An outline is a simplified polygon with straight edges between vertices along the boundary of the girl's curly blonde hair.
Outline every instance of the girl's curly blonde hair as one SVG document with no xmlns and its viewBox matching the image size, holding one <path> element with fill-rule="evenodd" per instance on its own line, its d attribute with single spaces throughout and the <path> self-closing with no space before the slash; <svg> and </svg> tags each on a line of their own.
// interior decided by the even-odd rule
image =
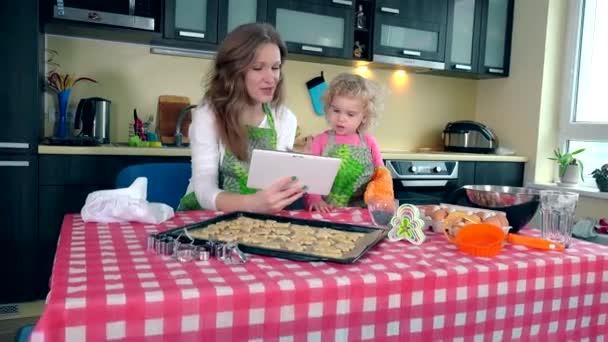
<svg viewBox="0 0 608 342">
<path fill-rule="evenodd" d="M 324 94 L 322 98 L 325 113 L 329 113 L 329 108 L 333 100 L 337 96 L 344 96 L 357 98 L 363 103 L 364 119 L 358 129 L 361 132 L 365 131 L 373 125 L 378 117 L 378 113 L 382 105 L 380 100 L 381 90 L 379 85 L 375 82 L 364 78 L 355 74 L 341 73 L 332 80 L 327 90 Z"/>
</svg>

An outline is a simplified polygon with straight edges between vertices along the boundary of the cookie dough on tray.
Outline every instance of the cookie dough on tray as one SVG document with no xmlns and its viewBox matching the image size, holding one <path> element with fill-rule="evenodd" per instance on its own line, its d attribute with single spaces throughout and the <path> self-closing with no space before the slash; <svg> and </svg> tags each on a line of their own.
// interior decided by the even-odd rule
<svg viewBox="0 0 608 342">
<path fill-rule="evenodd" d="M 285 251 L 310 254 L 334 258 L 341 258 L 354 249 L 357 243 L 365 234 L 363 233 L 343 231 L 327 228 L 314 228 L 307 226 L 288 223 L 280 223 L 273 220 L 261 220 L 244 217 L 240 217 L 233 220 L 220 222 L 198 229 L 189 230 L 189 234 L 194 238 L 207 240 L 211 239 L 229 242 L 238 242 L 253 246 Z"/>
</svg>

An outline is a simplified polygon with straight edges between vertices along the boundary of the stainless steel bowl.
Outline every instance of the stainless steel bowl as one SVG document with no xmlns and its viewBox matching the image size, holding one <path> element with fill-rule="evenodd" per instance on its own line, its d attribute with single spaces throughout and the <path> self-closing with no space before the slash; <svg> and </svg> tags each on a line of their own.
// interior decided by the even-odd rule
<svg viewBox="0 0 608 342">
<path fill-rule="evenodd" d="M 516 233 L 531 220 L 538 208 L 540 201 L 540 194 L 538 190 L 527 188 L 502 186 L 480 185 L 468 185 L 463 187 L 466 193 L 466 197 L 472 205 L 480 208 L 496 210 L 502 211 L 506 213 L 507 219 L 512 227 L 510 233 Z"/>
<path fill-rule="evenodd" d="M 468 185 L 463 187 L 465 190 L 468 199 L 471 203 L 489 208 L 501 208 L 533 202 L 538 202 L 540 198 L 540 193 L 536 190 L 528 188 L 503 186 L 481 185 Z"/>
</svg>

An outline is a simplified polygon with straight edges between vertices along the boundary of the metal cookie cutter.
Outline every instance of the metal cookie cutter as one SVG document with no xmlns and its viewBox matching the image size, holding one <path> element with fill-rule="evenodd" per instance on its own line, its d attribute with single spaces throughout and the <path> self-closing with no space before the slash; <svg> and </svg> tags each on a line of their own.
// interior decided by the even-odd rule
<svg viewBox="0 0 608 342">
<path fill-rule="evenodd" d="M 172 257 L 176 254 L 174 249 L 177 242 L 173 237 L 168 236 L 164 238 L 164 245 L 162 250 L 162 254 L 163 256 Z"/>
<path fill-rule="evenodd" d="M 246 262 L 247 258 L 246 254 L 239 249 L 237 244 L 233 243 L 229 243 L 224 245 L 224 256 L 223 260 L 225 264 L 241 264 Z"/>
<path fill-rule="evenodd" d="M 193 249 L 193 253 L 194 259 L 195 259 L 199 261 L 205 261 L 209 260 L 210 254 L 210 253 L 206 246 L 197 246 Z"/>
<path fill-rule="evenodd" d="M 157 235 L 153 233 L 154 234 L 149 234 L 147 238 L 147 250 L 154 250 L 154 248 L 156 241 Z"/>
<path fill-rule="evenodd" d="M 176 242 L 175 252 L 174 254 L 177 259 L 178 260 L 182 262 L 187 262 L 193 260 L 194 256 L 194 249 L 195 247 L 188 243 L 180 243 L 178 239 L 178 242 Z"/>
</svg>

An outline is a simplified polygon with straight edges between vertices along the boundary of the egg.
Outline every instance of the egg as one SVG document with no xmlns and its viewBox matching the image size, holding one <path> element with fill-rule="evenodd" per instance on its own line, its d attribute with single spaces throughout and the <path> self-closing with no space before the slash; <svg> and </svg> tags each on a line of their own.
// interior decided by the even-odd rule
<svg viewBox="0 0 608 342">
<path fill-rule="evenodd" d="M 430 216 L 433 221 L 439 221 L 444 219 L 448 214 L 446 210 L 444 209 L 440 209 L 435 211 L 430 215 Z"/>
<path fill-rule="evenodd" d="M 430 206 L 424 205 L 420 205 L 422 206 L 418 206 L 418 208 L 422 217 L 425 217 L 429 215 L 430 213 Z"/>
<path fill-rule="evenodd" d="M 496 215 L 488 217 L 483 221 L 483 223 L 490 224 L 494 225 L 498 227 L 502 227 L 502 222 L 500 218 Z"/>
<path fill-rule="evenodd" d="M 475 214 L 471 215 L 470 214 L 470 219 L 475 220 L 475 222 L 482 222 L 482 221 L 481 217 Z"/>
<path fill-rule="evenodd" d="M 474 215 L 478 216 L 481 220 L 482 221 L 486 219 L 489 215 L 489 213 L 487 212 L 479 211 L 474 214 Z"/>
<path fill-rule="evenodd" d="M 506 215 L 501 214 L 497 215 L 497 216 L 501 222 L 501 225 L 504 227 L 509 226 L 509 223 L 507 217 L 506 219 Z"/>
</svg>

